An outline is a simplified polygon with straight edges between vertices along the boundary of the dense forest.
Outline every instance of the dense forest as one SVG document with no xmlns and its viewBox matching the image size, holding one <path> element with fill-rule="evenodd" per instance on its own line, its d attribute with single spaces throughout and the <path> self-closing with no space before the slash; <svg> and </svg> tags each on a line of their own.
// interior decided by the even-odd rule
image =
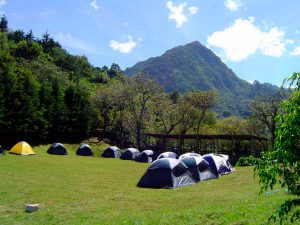
<svg viewBox="0 0 300 225">
<path fill-rule="evenodd" d="M 114 63 L 109 68 L 105 65 L 101 68 L 92 66 L 85 56 L 70 55 L 65 49 L 46 32 L 41 38 L 35 37 L 32 31 L 13 30 L 9 29 L 7 18 L 3 16 L 0 22 L 0 144 L 9 146 L 17 141 L 24 140 L 37 144 L 55 141 L 64 142 L 77 142 L 93 135 L 97 135 L 101 132 L 102 138 L 106 138 L 108 142 L 121 144 L 121 146 L 134 145 L 142 148 L 144 143 L 143 135 L 148 132 L 155 132 L 181 134 L 188 133 L 235 134 L 247 134 L 266 135 L 271 131 L 268 126 L 272 121 L 272 115 L 267 115 L 267 122 L 257 123 L 262 113 L 267 113 L 272 106 L 268 98 L 262 98 L 252 104 L 253 112 L 251 117 L 244 119 L 234 116 L 218 119 L 218 114 L 212 110 L 219 102 L 220 94 L 213 90 L 201 91 L 197 90 L 181 93 L 174 91 L 167 94 L 160 85 L 145 74 L 139 73 L 129 77 L 125 76 L 118 65 Z"/>
</svg>

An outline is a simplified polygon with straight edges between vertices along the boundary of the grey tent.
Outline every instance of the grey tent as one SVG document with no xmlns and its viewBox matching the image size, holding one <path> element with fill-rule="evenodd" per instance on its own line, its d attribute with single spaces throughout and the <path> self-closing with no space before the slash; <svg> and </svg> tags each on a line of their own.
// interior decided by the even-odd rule
<svg viewBox="0 0 300 225">
<path fill-rule="evenodd" d="M 211 179 L 217 179 L 219 176 L 217 171 L 214 167 L 210 167 L 208 162 L 200 156 L 188 156 L 181 159 L 181 160 L 188 168 L 191 173 L 194 180 L 199 181 L 203 181 Z"/>
<path fill-rule="evenodd" d="M 182 159 L 189 156 L 201 157 L 201 155 L 197 153 L 189 152 L 190 153 L 185 153 L 181 155 L 180 155 L 179 159 Z"/>
<path fill-rule="evenodd" d="M 212 167 L 216 169 L 219 175 L 222 175 L 230 173 L 234 170 L 233 169 L 230 164 L 228 160 L 230 158 L 226 155 L 217 154 L 211 153 L 213 154 L 207 154 L 203 155 L 203 158 L 209 163 L 210 167 Z"/>
<path fill-rule="evenodd" d="M 47 151 L 48 154 L 59 155 L 68 155 L 68 154 L 65 147 L 60 143 L 53 143 Z"/>
<path fill-rule="evenodd" d="M 172 158 L 161 158 L 163 159 L 158 159 L 153 162 L 147 170 L 140 180 L 137 185 L 139 187 L 162 188 L 175 188 L 184 186 L 196 183 L 196 182 L 192 177 L 191 173 L 189 171 L 187 166 L 179 160 Z"/>
<path fill-rule="evenodd" d="M 134 160 L 138 157 L 140 153 L 138 149 L 134 148 L 127 148 L 123 154 L 122 154 L 120 158 L 124 160 Z"/>
<path fill-rule="evenodd" d="M 111 146 L 104 150 L 103 154 L 102 152 L 102 157 L 109 158 L 120 158 L 121 154 L 121 152 L 119 148 L 115 146 Z"/>
<path fill-rule="evenodd" d="M 1 145 L 0 146 L 0 155 L 5 155 L 4 149 L 3 149 Z"/>
<path fill-rule="evenodd" d="M 162 153 L 159 155 L 157 159 L 166 158 L 173 158 L 178 159 L 178 157 L 176 153 L 172 152 L 166 152 Z"/>
<path fill-rule="evenodd" d="M 81 144 L 77 151 L 76 152 L 77 155 L 82 156 L 92 156 L 94 155 L 89 145 L 85 144 Z"/>
<path fill-rule="evenodd" d="M 155 155 L 153 151 L 151 150 L 145 150 L 143 151 L 139 154 L 135 160 L 135 161 L 140 162 L 144 162 L 148 163 L 154 161 L 155 159 Z"/>
</svg>

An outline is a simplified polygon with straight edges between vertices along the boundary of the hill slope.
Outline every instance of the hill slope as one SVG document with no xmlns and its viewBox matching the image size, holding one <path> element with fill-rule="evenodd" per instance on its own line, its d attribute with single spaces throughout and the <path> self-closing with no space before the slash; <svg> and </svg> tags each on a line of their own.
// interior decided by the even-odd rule
<svg viewBox="0 0 300 225">
<path fill-rule="evenodd" d="M 161 56 L 149 58 L 148 60 L 139 62 L 132 67 L 125 70 L 125 74 L 132 75 L 139 72 L 143 72 L 148 74 L 163 86 L 167 92 L 176 91 L 183 93 L 192 90 L 207 90 L 216 89 L 220 94 L 220 101 L 216 111 L 222 116 L 228 116 L 232 115 L 245 116 L 249 115 L 249 103 L 256 95 L 273 93 L 279 88 L 269 84 L 261 84 L 256 81 L 253 85 L 237 77 L 235 73 L 229 68 L 209 49 L 202 45 L 197 41 L 185 45 L 176 47 L 167 51 Z"/>
</svg>

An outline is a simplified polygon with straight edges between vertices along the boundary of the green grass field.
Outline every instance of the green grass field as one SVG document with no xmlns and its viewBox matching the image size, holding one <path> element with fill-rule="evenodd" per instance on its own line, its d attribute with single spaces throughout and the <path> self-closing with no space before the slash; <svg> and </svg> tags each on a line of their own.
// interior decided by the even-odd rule
<svg viewBox="0 0 300 225">
<path fill-rule="evenodd" d="M 270 192 L 259 195 L 259 187 L 257 179 L 253 180 L 253 167 L 239 167 L 236 172 L 216 180 L 212 180 L 177 189 L 148 189 L 135 187 L 137 183 L 149 164 L 138 163 L 131 161 L 125 161 L 117 159 L 106 159 L 98 157 L 80 157 L 75 155 L 75 151 L 78 145 L 66 145 L 69 155 L 65 156 L 57 156 L 45 154 L 50 145 L 33 147 L 36 152 L 36 156 L 21 156 L 8 154 L 0 157 L 0 224 L 100 224 L 247 224 L 263 224 L 281 202 L 289 197 L 284 190 Z M 24 212 L 25 203 L 40 203 L 40 211 L 32 213 Z M 93 146 L 98 149 L 98 156 L 103 146 Z"/>
</svg>

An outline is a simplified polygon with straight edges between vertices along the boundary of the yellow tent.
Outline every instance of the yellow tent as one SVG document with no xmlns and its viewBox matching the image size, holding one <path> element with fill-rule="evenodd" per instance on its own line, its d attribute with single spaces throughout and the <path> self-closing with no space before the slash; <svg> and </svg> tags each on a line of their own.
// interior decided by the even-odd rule
<svg viewBox="0 0 300 225">
<path fill-rule="evenodd" d="M 26 142 L 22 141 L 23 142 L 20 142 L 14 145 L 12 149 L 11 148 L 10 153 L 22 155 L 34 155 L 35 153 L 30 145 Z"/>
</svg>

